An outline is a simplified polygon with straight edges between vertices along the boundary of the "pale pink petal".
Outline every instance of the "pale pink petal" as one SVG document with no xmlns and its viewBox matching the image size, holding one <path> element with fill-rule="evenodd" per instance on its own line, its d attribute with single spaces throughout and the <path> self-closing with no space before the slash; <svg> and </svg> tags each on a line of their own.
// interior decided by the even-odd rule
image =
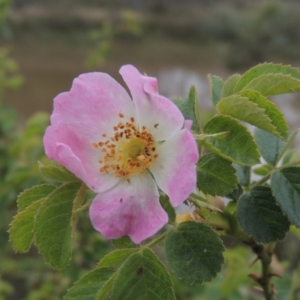
<svg viewBox="0 0 300 300">
<path fill-rule="evenodd" d="M 184 124 L 184 128 L 190 131 L 192 127 L 193 121 L 191 120 L 185 120 Z"/>
<path fill-rule="evenodd" d="M 157 83 L 155 78 L 144 76 L 140 74 L 136 68 L 130 65 L 121 67 L 120 72 L 130 91 L 136 107 L 139 127 L 146 126 L 147 130 L 154 136 L 157 141 L 162 141 L 176 134 L 184 125 L 184 119 L 181 113 L 175 104 L 168 99 L 158 94 Z"/>
<path fill-rule="evenodd" d="M 91 221 L 96 230 L 100 232 L 108 239 L 117 239 L 124 235 L 128 235 L 134 243 L 139 244 L 140 242 L 153 235 L 167 223 L 168 219 L 167 215 L 159 203 L 159 196 L 157 187 L 152 177 L 148 174 L 133 176 L 129 184 L 124 178 L 114 189 L 98 194 L 90 206 L 90 215 Z"/>
<path fill-rule="evenodd" d="M 80 136 L 74 131 L 73 127 L 61 122 L 54 126 L 49 126 L 46 131 L 44 137 L 44 142 L 45 152 L 48 157 L 65 167 L 86 183 L 89 188 L 96 192 L 101 192 L 110 188 L 117 184 L 120 179 L 112 175 L 105 174 L 100 172 L 98 160 L 103 154 L 98 150 L 94 148 L 84 135 Z"/>
<path fill-rule="evenodd" d="M 63 122 L 71 125 L 78 135 L 85 136 L 92 142 L 99 142 L 96 139 L 104 133 L 111 135 L 113 132 L 113 127 L 121 121 L 119 115 L 121 112 L 126 118 L 135 117 L 135 110 L 134 105 L 128 94 L 122 86 L 110 76 L 104 73 L 95 72 L 83 74 L 74 80 L 70 91 L 59 94 L 54 100 L 54 110 L 51 116 L 51 124 L 55 125 L 59 122 Z"/>
<path fill-rule="evenodd" d="M 157 147 L 158 157 L 150 167 L 150 170 L 153 175 L 156 182 L 161 190 L 168 195 L 173 206 L 177 206 L 187 199 L 190 194 L 195 190 L 197 177 L 196 174 L 196 166 L 199 156 L 196 142 L 189 130 L 183 129 L 177 134 Z"/>
</svg>

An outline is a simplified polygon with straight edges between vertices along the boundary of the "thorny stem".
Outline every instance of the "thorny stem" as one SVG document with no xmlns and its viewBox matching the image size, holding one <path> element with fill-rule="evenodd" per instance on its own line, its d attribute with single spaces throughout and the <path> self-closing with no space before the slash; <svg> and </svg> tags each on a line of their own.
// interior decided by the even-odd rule
<svg viewBox="0 0 300 300">
<path fill-rule="evenodd" d="M 262 268 L 262 273 L 261 277 L 257 278 L 256 281 L 260 284 L 263 289 L 265 300 L 274 300 L 274 292 L 270 281 L 271 275 L 272 277 L 270 270 L 271 259 L 273 254 L 273 249 L 275 245 L 276 244 L 271 244 L 268 246 L 259 245 L 255 244 L 252 248 L 254 253 L 255 252 L 258 256 L 258 258 L 261 262 Z"/>
</svg>

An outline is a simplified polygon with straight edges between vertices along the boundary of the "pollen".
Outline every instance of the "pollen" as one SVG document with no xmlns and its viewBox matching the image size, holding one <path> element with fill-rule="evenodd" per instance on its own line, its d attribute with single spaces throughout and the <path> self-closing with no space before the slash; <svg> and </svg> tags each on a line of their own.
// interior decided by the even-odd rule
<svg viewBox="0 0 300 300">
<path fill-rule="evenodd" d="M 112 174 L 119 178 L 124 177 L 130 184 L 130 175 L 135 174 L 144 174 L 158 156 L 156 149 L 156 144 L 154 138 L 150 132 L 148 131 L 146 125 L 139 128 L 136 125 L 133 117 L 128 118 L 126 123 L 126 119 L 122 113 L 118 113 L 120 118 L 125 118 L 125 121 L 121 122 L 117 122 L 110 132 L 112 132 L 111 137 L 104 133 L 103 132 L 101 141 L 92 143 L 92 146 L 100 153 L 97 162 L 99 165 L 99 173 Z"/>
</svg>

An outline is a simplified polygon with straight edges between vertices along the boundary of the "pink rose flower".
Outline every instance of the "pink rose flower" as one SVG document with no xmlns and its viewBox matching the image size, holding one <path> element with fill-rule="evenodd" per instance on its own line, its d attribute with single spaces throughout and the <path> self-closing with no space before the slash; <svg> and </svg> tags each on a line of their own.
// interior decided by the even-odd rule
<svg viewBox="0 0 300 300">
<path fill-rule="evenodd" d="M 51 125 L 47 128 L 44 138 L 45 154 L 51 159 L 64 166 L 84 182 L 91 190 L 98 193 L 91 205 L 89 213 L 93 226 L 108 239 L 116 239 L 127 234 L 135 244 L 153 235 L 167 223 L 169 217 L 159 203 L 159 190 L 168 195 L 173 206 L 177 206 L 185 201 L 196 185 L 196 163 L 198 159 L 198 151 L 196 143 L 188 128 L 191 124 L 185 126 L 183 115 L 171 101 L 158 94 L 156 78 L 142 76 L 131 64 L 121 67 L 120 72 L 131 93 L 131 98 L 122 86 L 107 74 L 97 72 L 84 74 L 75 79 L 70 91 L 59 94 L 54 100 L 54 108 L 51 118 Z"/>
</svg>

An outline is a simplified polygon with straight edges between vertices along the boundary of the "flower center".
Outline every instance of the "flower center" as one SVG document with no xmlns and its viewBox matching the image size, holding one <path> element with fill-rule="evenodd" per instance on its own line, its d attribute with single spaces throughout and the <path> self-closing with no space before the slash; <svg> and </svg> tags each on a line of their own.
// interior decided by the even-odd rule
<svg viewBox="0 0 300 300">
<path fill-rule="evenodd" d="M 121 177 L 138 173 L 144 173 L 145 171 L 158 156 L 156 152 L 155 142 L 152 134 L 148 132 L 147 128 L 144 126 L 139 130 L 135 125 L 135 119 L 132 117 L 125 122 L 120 121 L 117 125 L 113 127 L 114 131 L 114 135 L 110 137 L 105 133 L 101 134 L 105 140 L 93 144 L 93 147 L 97 148 L 104 154 L 103 158 L 98 160 L 101 166 L 99 171 L 108 174 L 112 172 L 114 173 L 116 177 Z M 121 112 L 118 117 L 125 118 Z M 158 123 L 153 126 L 156 128 Z"/>
</svg>

